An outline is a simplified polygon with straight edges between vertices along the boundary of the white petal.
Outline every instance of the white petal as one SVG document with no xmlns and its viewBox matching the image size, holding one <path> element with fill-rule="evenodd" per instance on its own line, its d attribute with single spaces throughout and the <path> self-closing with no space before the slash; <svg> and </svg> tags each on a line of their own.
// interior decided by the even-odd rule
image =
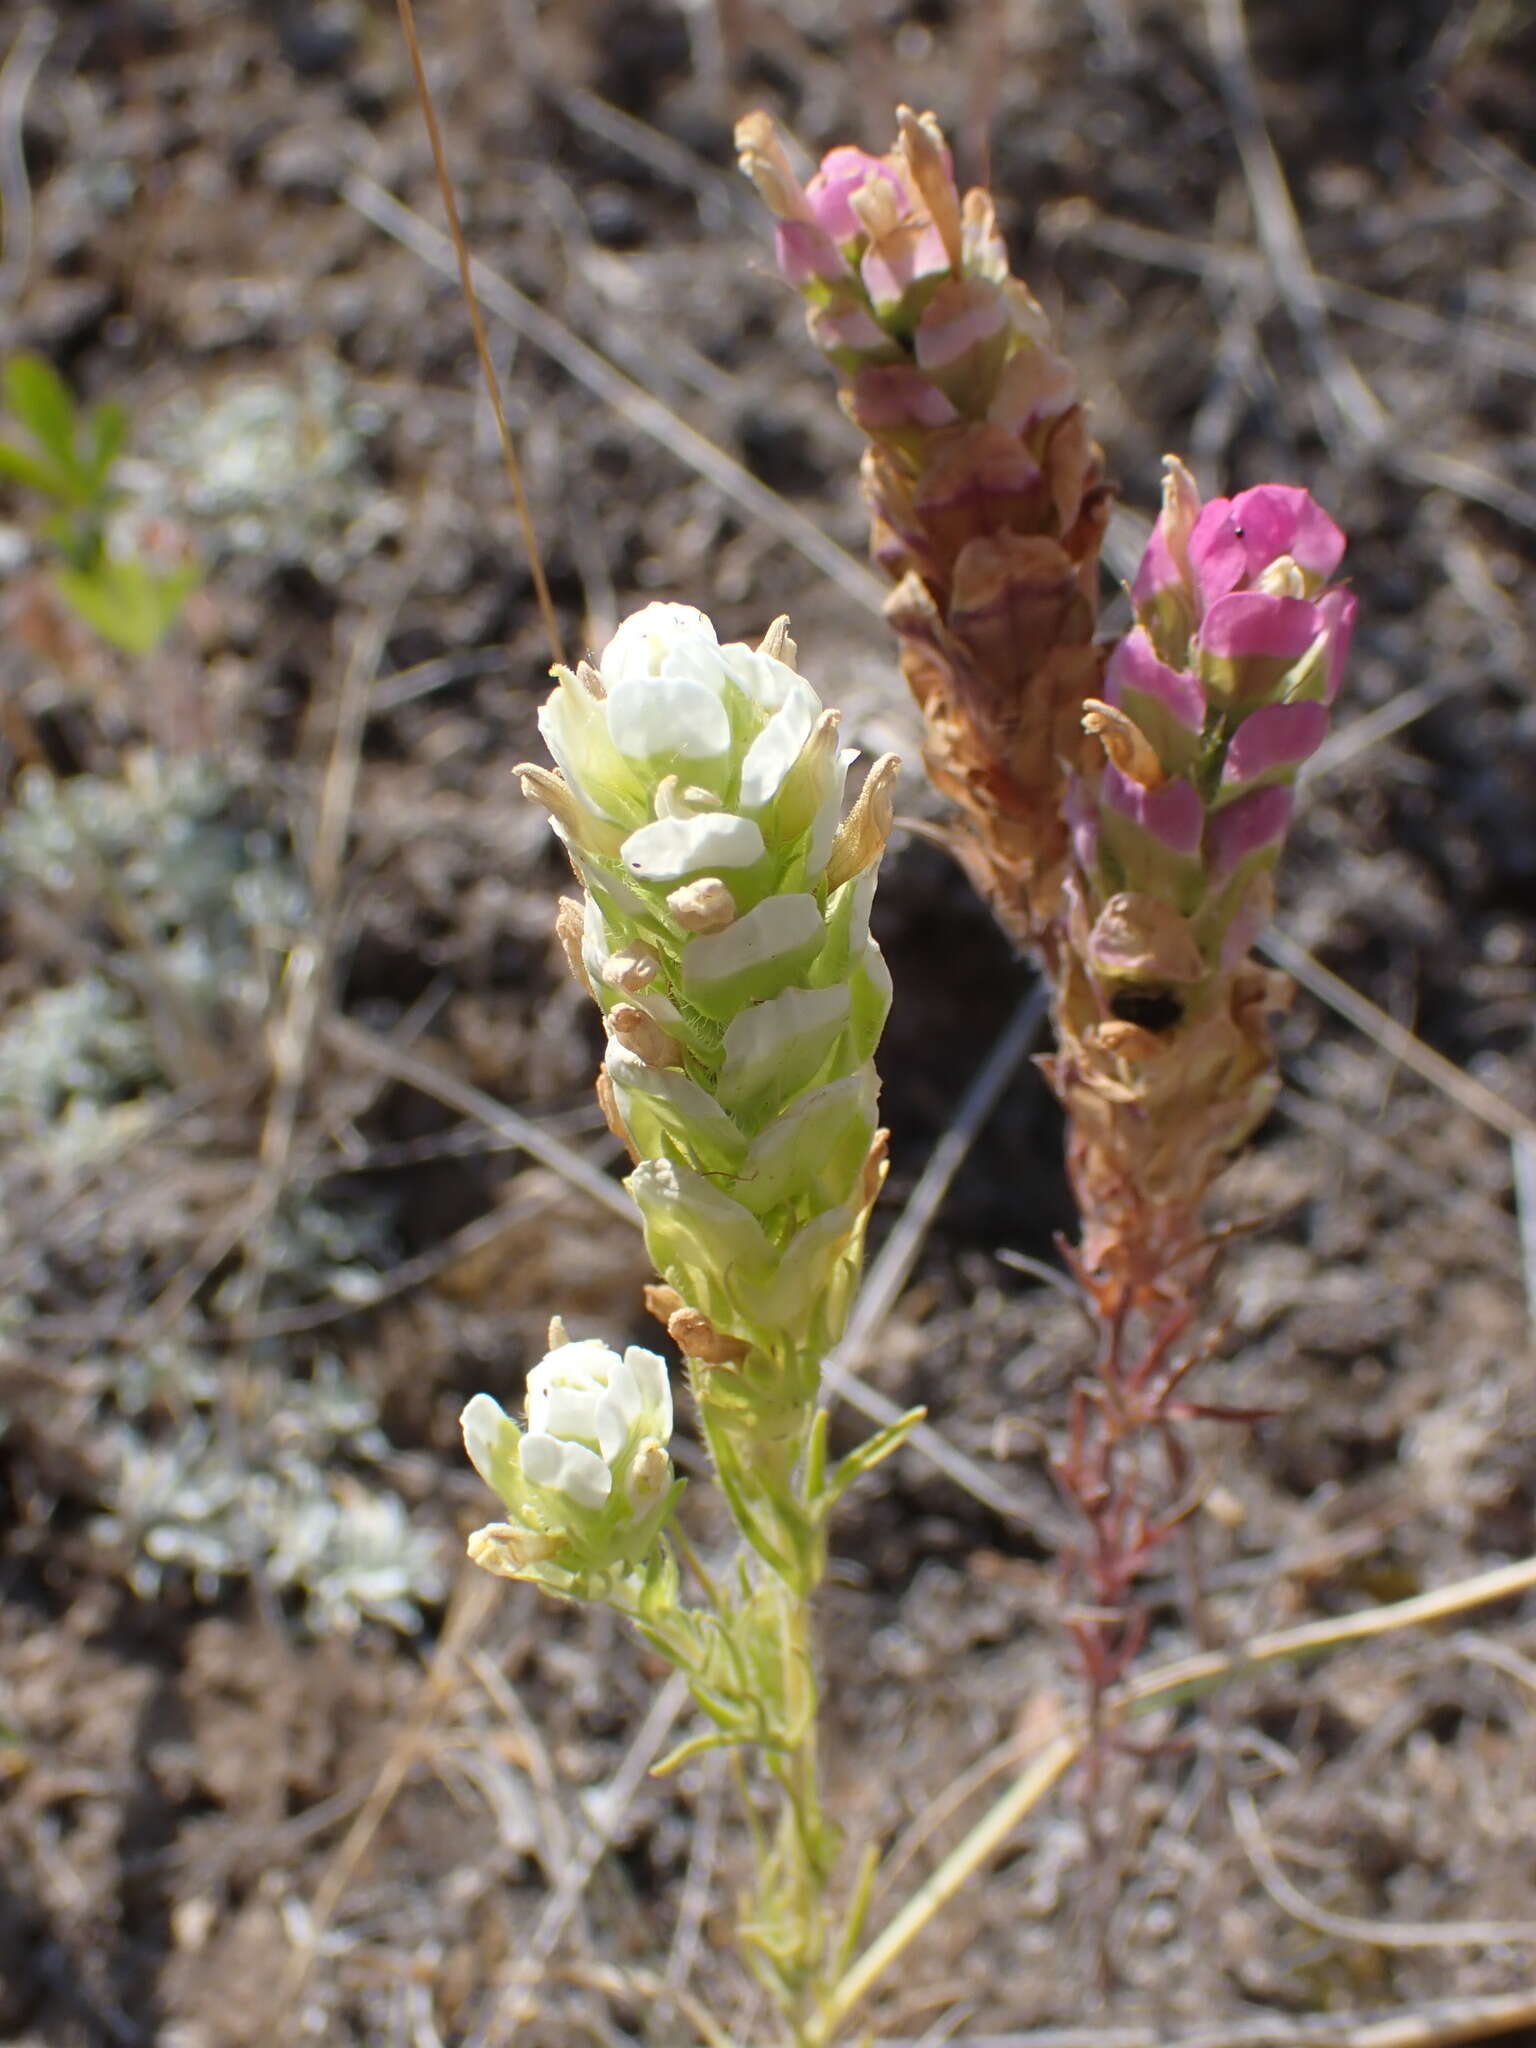
<svg viewBox="0 0 1536 2048">
<path fill-rule="evenodd" d="M 794 688 L 749 746 L 742 764 L 739 802 L 744 810 L 753 811 L 771 802 L 801 754 L 821 708 L 814 694 L 797 675 Z"/>
<path fill-rule="evenodd" d="M 807 875 L 815 877 L 825 869 L 841 818 L 847 772 L 857 755 L 857 749 L 847 749 L 840 752 L 831 774 L 829 789 L 818 810 L 813 825 L 807 860 Z"/>
<path fill-rule="evenodd" d="M 695 936 L 684 949 L 683 964 L 685 985 L 691 988 L 710 985 L 816 943 L 826 931 L 814 896 L 798 893 L 769 897 L 719 933 Z"/>
<path fill-rule="evenodd" d="M 655 759 L 701 761 L 719 758 L 729 751 L 732 737 L 729 717 L 719 697 L 699 682 L 663 676 L 625 680 L 615 685 L 608 698 L 608 727 L 613 742 L 626 757 L 640 762 Z"/>
<path fill-rule="evenodd" d="M 638 1390 L 629 1374 L 622 1369 L 596 1407 L 596 1440 L 601 1454 L 610 1464 L 619 1457 L 629 1442 L 632 1430 L 641 1417 L 641 1405 Z"/>
<path fill-rule="evenodd" d="M 760 828 L 750 820 L 723 812 L 706 812 L 692 818 L 662 818 L 630 834 L 621 847 L 621 859 L 632 872 L 649 881 L 675 881 L 710 869 L 749 867 L 762 857 L 766 848 Z"/>
<path fill-rule="evenodd" d="M 666 654 L 674 645 L 703 642 L 710 648 L 719 647 L 713 625 L 703 613 L 684 605 L 656 601 L 629 617 L 619 627 L 600 657 L 599 673 L 611 685 L 626 677 L 654 675 L 665 665 Z"/>
<path fill-rule="evenodd" d="M 797 691 L 809 694 L 813 705 L 813 722 L 822 705 L 803 676 L 786 664 L 743 643 L 731 643 L 719 651 L 731 678 L 762 711 L 774 713 Z"/>
<path fill-rule="evenodd" d="M 596 1338 L 574 1341 L 555 1347 L 529 1372 L 527 1382 L 530 1396 L 557 1386 L 572 1387 L 599 1393 L 605 1388 L 613 1371 L 620 1363 L 619 1355 Z"/>
<path fill-rule="evenodd" d="M 673 1408 L 669 1375 L 665 1361 L 657 1354 L 639 1346 L 629 1346 L 624 1355 L 624 1361 L 634 1381 L 642 1406 L 648 1433 L 664 1445 L 671 1436 L 673 1425 Z"/>
<path fill-rule="evenodd" d="M 577 1505 L 596 1511 L 605 1505 L 612 1487 L 612 1475 L 606 1463 L 592 1450 L 546 1435 L 529 1434 L 522 1439 L 520 1454 L 523 1477 L 533 1484 L 561 1491 Z"/>
<path fill-rule="evenodd" d="M 600 1415 L 606 1392 L 582 1390 L 564 1386 L 550 1388 L 536 1424 L 530 1411 L 530 1426 L 550 1435 L 573 1441 L 592 1443 L 600 1440 Z"/>
<path fill-rule="evenodd" d="M 460 1422 L 467 1455 L 478 1474 L 493 1491 L 499 1491 L 494 1475 L 499 1455 L 506 1456 L 517 1439 L 516 1426 L 493 1397 L 485 1393 L 477 1393 L 466 1405 L 461 1414 Z"/>
</svg>

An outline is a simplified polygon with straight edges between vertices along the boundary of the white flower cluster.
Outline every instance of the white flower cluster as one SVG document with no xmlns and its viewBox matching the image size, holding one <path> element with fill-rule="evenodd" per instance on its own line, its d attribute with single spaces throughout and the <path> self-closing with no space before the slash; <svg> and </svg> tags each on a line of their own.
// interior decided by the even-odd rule
<svg viewBox="0 0 1536 2048">
<path fill-rule="evenodd" d="M 567 1539 L 570 1568 L 598 1568 L 649 1545 L 659 1510 L 667 1504 L 674 1480 L 668 1446 L 674 1422 L 667 1367 L 659 1355 L 632 1345 L 621 1356 L 596 1340 L 558 1341 L 527 1377 L 526 1430 L 522 1432 L 490 1394 L 476 1394 L 464 1408 L 460 1423 L 470 1461 L 515 1518 L 520 1532 Z"/>
<path fill-rule="evenodd" d="M 894 761 L 877 765 L 855 810 L 842 820 L 843 789 L 852 755 L 838 747 L 838 720 L 793 666 L 794 650 L 781 621 L 759 648 L 720 644 L 708 619 L 686 606 L 654 603 L 623 624 L 594 668 L 563 671 L 539 723 L 561 773 L 524 768 L 525 786 L 549 808 L 585 890 L 579 918 L 565 925 L 573 962 L 603 1008 L 609 1036 L 602 1088 L 606 1109 L 640 1163 L 630 1182 L 659 1268 L 685 1304 L 742 1346 L 820 1352 L 838 1332 L 871 1188 L 863 1171 L 875 1138 L 877 1085 L 871 1059 L 890 999 L 889 976 L 868 927 L 875 864 L 884 842 Z"/>
</svg>

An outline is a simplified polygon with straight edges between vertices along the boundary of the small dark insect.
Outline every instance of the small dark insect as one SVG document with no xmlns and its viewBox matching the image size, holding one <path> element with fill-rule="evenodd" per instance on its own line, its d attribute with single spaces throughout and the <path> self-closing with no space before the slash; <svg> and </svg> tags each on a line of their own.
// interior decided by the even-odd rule
<svg viewBox="0 0 1536 2048">
<path fill-rule="evenodd" d="M 1184 1012 L 1181 1000 L 1171 992 L 1152 989 L 1145 990 L 1123 989 L 1112 998 L 1110 1005 L 1111 1013 L 1120 1021 L 1127 1022 L 1156 1033 L 1172 1030 L 1182 1021 Z"/>
</svg>

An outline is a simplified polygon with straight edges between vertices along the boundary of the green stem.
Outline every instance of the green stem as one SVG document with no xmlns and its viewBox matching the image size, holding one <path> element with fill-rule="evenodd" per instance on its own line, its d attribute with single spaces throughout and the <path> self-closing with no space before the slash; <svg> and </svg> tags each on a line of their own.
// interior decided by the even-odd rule
<svg viewBox="0 0 1536 2048">
<path fill-rule="evenodd" d="M 1233 1653 L 1208 1652 L 1182 1660 L 1132 1682 L 1105 1710 L 1108 1725 L 1209 1693 L 1225 1683 L 1276 1662 L 1316 1655 L 1404 1628 L 1429 1624 L 1488 1603 L 1536 1589 L 1535 1557 L 1397 1603 L 1261 1636 Z M 827 2048 L 845 2019 L 938 1912 L 993 1855 L 1022 1820 L 1050 1792 L 1083 1753 L 1087 1734 L 1078 1728 L 1056 1737 L 969 1831 L 835 1985 L 822 2004 L 818 2030 L 806 2037 L 809 2048 Z"/>
</svg>

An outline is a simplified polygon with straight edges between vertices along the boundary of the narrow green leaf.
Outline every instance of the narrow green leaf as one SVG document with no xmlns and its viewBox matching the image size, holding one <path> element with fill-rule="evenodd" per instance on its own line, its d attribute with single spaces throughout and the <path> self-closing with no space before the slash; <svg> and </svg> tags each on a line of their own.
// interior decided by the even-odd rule
<svg viewBox="0 0 1536 2048">
<path fill-rule="evenodd" d="M 170 628 L 200 577 L 191 566 L 157 572 L 136 559 L 107 557 L 90 570 L 66 568 L 55 571 L 55 588 L 74 611 L 104 640 L 128 654 L 142 655 L 152 651 Z"/>
<path fill-rule="evenodd" d="M 76 495 L 71 478 L 41 455 L 36 455 L 9 442 L 0 441 L 0 477 L 28 488 L 36 490 L 52 499 L 73 502 Z"/>
<path fill-rule="evenodd" d="M 74 399 L 58 374 L 43 357 L 22 352 L 9 358 L 2 373 L 5 393 L 10 408 L 35 437 L 39 444 L 73 478 L 80 474 L 75 442 L 78 413 Z"/>
<path fill-rule="evenodd" d="M 926 1408 L 919 1407 L 909 1411 L 876 1433 L 844 1457 L 833 1470 L 825 1495 L 829 1502 L 836 1500 L 854 1483 L 900 1447 L 915 1428 L 926 1419 Z"/>
<path fill-rule="evenodd" d="M 97 490 L 102 489 L 126 440 L 128 421 L 126 409 L 115 401 L 104 401 L 93 409 L 87 424 L 88 444 L 90 449 L 89 464 Z"/>
</svg>

